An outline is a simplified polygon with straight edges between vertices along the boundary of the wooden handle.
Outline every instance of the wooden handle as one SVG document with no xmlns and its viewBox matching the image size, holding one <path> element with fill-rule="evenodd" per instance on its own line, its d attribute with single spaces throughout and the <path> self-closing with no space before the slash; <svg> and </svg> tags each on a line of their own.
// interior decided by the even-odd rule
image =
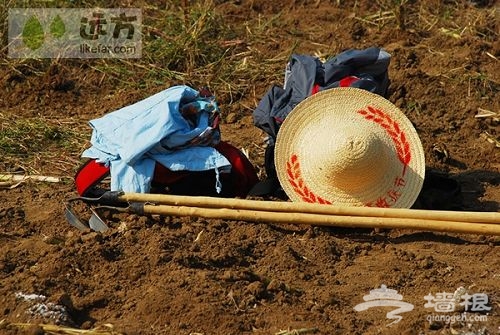
<svg viewBox="0 0 500 335">
<path fill-rule="evenodd" d="M 125 193 L 119 196 L 120 200 L 128 202 L 148 202 L 160 204 L 179 206 L 191 206 L 196 207 L 241 209 L 259 211 L 334 215 L 394 218 L 409 218 L 413 219 L 447 221 L 465 222 L 488 223 L 500 224 L 500 213 L 496 212 L 478 212 L 422 210 L 394 208 L 354 207 L 346 207 L 309 203 L 252 200 L 228 198 L 202 197 L 158 194 Z"/>
<path fill-rule="evenodd" d="M 490 224 L 461 222 L 406 218 L 351 216 L 343 216 L 303 213 L 296 213 L 292 214 L 283 212 L 273 212 L 239 209 L 195 207 L 160 205 L 144 205 L 143 210 L 144 213 L 165 215 L 170 216 L 190 216 L 207 218 L 212 219 L 222 219 L 238 221 L 264 222 L 277 223 L 300 224 L 339 227 L 360 228 L 386 228 L 407 229 L 423 231 L 430 231 L 454 233 L 465 233 L 485 235 L 495 235 L 500 236 L 500 225 Z"/>
</svg>

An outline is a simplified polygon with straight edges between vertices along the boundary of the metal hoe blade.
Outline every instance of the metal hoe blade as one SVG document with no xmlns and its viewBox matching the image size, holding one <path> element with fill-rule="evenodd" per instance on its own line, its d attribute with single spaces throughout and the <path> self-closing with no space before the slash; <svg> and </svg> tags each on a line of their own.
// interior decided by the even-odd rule
<svg viewBox="0 0 500 335">
<path fill-rule="evenodd" d="M 92 230 L 99 232 L 103 232 L 107 230 L 109 228 L 99 216 L 94 209 L 91 208 L 92 215 L 91 216 L 89 220 L 89 225 Z"/>
<path fill-rule="evenodd" d="M 85 225 L 78 217 L 71 207 L 67 204 L 66 203 L 65 210 L 65 217 L 68 222 L 73 226 L 80 230 L 84 231 L 89 229 L 89 226 Z"/>
</svg>

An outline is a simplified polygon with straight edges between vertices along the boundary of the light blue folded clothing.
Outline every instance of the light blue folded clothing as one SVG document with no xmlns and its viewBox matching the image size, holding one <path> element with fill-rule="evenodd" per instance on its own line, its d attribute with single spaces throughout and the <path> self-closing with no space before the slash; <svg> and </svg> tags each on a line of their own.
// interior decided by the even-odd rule
<svg viewBox="0 0 500 335">
<path fill-rule="evenodd" d="M 174 171 L 182 170 L 199 171 L 214 169 L 217 175 L 220 169 L 230 169 L 230 162 L 212 146 L 218 143 L 220 136 L 218 130 L 211 127 L 211 121 L 215 113 L 219 113 L 218 106 L 213 98 L 200 97 L 199 92 L 187 86 L 174 86 L 136 103 L 122 108 L 97 119 L 91 120 L 90 124 L 93 129 L 91 140 L 92 147 L 83 152 L 82 157 L 92 158 L 110 167 L 111 181 L 111 190 L 129 192 L 149 192 L 156 161 Z M 210 134 L 208 142 L 206 134 Z"/>
</svg>

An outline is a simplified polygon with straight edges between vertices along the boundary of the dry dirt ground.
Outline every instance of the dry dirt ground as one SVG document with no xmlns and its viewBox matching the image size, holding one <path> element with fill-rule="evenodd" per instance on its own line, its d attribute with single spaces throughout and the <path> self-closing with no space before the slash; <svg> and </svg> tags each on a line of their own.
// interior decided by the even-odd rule
<svg viewBox="0 0 500 335">
<path fill-rule="evenodd" d="M 500 334 L 500 241 L 499 237 L 401 230 L 343 229 L 169 217 L 165 218 L 124 215 L 110 217 L 118 226 L 103 233 L 77 231 L 64 220 L 63 201 L 77 194 L 71 181 L 53 184 L 31 182 L 0 191 L 0 334 L 44 334 L 43 326 L 24 328 L 19 323 L 66 326 L 84 329 L 100 329 L 132 334 Z M 424 146 L 427 167 L 459 182 L 461 192 L 451 205 L 438 196 L 434 208 L 475 211 L 499 211 L 500 198 L 499 97 L 500 74 L 499 7 L 493 1 L 281 1 L 218 1 L 213 8 L 235 32 L 227 56 L 241 61 L 245 74 L 256 73 L 253 78 L 235 76 L 226 85 L 206 75 L 201 81 L 192 75 L 160 81 L 148 86 L 118 83 L 109 72 L 98 71 L 94 61 L 62 60 L 45 63 L 14 64 L 3 49 L 0 77 L 0 130 L 5 137 L 25 120 L 51 122 L 64 129 L 79 131 L 80 141 L 70 149 L 46 142 L 37 148 L 36 127 L 27 127 L 25 136 L 34 140 L 19 156 L 2 148 L 1 172 L 23 171 L 71 178 L 81 162 L 80 151 L 87 146 L 91 131 L 85 122 L 176 84 L 208 84 L 216 94 L 223 114 L 222 139 L 249 150 L 251 161 L 262 171 L 263 135 L 252 123 L 251 112 L 270 85 L 283 83 L 285 62 L 291 51 L 305 54 L 332 55 L 349 48 L 383 47 L 391 54 L 389 99 L 404 111 L 416 127 Z M 395 290 L 415 309 L 401 314 L 402 321 L 389 325 L 393 321 L 385 316 L 394 307 L 378 307 L 358 312 L 354 309 L 370 291 L 384 285 Z M 425 307 L 427 294 L 454 293 L 461 286 L 474 298 L 487 297 L 486 311 L 444 313 L 436 307 Z M 452 323 L 428 320 L 442 315 L 467 317 Z M 154 16 L 161 3 L 144 5 L 145 14 Z M 246 41 L 260 27 L 260 40 Z M 427 195 L 421 195 L 418 206 L 429 205 Z M 486 111 L 496 115 L 479 118 L 475 116 Z"/>
</svg>

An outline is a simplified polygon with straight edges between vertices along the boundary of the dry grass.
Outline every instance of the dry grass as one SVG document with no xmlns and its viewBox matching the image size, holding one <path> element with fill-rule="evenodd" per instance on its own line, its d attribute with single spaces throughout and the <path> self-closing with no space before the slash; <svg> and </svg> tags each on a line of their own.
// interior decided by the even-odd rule
<svg viewBox="0 0 500 335">
<path fill-rule="evenodd" d="M 434 1 L 416 2 L 405 0 L 376 0 L 374 13 L 360 17 L 356 16 L 356 19 L 371 27 L 376 27 L 380 30 L 386 27 L 396 27 L 402 30 L 419 31 L 430 31 L 435 30 L 447 35 L 458 39 L 467 36 L 473 36 L 481 38 L 492 43 L 498 39 L 498 7 L 493 6 L 492 8 L 479 10 L 474 7 L 472 3 L 460 1 L 451 1 L 445 2 L 436 0 Z"/>
</svg>

